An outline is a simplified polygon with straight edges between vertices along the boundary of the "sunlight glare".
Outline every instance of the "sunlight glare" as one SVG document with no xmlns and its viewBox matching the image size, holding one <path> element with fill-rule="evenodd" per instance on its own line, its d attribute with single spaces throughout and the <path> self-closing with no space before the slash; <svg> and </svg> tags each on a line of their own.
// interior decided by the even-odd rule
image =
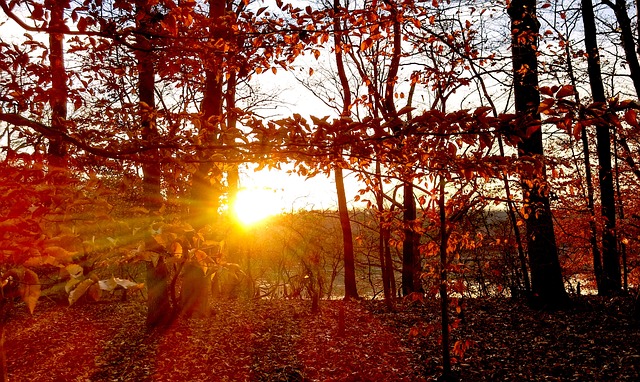
<svg viewBox="0 0 640 382">
<path fill-rule="evenodd" d="M 250 225 L 271 216 L 279 214 L 283 212 L 282 206 L 282 202 L 279 198 L 275 190 L 268 188 L 246 188 L 238 191 L 233 207 L 234 214 L 241 223 L 245 225 Z"/>
</svg>

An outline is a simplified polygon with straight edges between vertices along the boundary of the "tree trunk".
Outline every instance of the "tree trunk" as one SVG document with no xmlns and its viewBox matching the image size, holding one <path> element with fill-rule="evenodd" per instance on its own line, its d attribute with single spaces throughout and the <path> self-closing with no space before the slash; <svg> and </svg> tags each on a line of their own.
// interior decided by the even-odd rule
<svg viewBox="0 0 640 382">
<path fill-rule="evenodd" d="M 614 12 L 620 29 L 621 40 L 630 74 L 637 96 L 640 97 L 640 64 L 636 52 L 636 48 L 640 49 L 640 47 L 636 47 L 636 42 L 631 25 L 631 21 L 627 12 L 626 0 L 615 0 L 615 4 L 608 0 L 604 0 L 603 3 L 608 5 Z M 590 19 L 593 19 L 593 6 L 591 1 L 582 0 L 583 16 L 583 20 L 585 24 L 585 45 L 590 38 L 586 38 L 587 29 L 593 28 L 593 33 L 595 33 L 595 22 L 584 19 L 585 6 L 589 8 L 586 12 L 590 12 Z M 587 22 L 592 23 L 592 26 L 587 26 Z M 592 41 L 595 43 L 595 36 Z"/>
<path fill-rule="evenodd" d="M 334 169 L 335 180 L 338 200 L 339 218 L 342 230 L 343 239 L 344 269 L 345 299 L 359 299 L 356 283 L 355 272 L 355 266 L 353 242 L 350 218 L 346 201 L 342 168 L 336 166 Z"/>
<path fill-rule="evenodd" d="M 201 108 L 201 127 L 200 136 L 204 144 L 216 143 L 218 139 L 217 131 L 222 117 L 222 102 L 224 98 L 223 89 L 223 82 L 222 57 L 206 51 L 202 59 L 206 63 L 205 88 Z M 190 220 L 192 225 L 197 229 L 213 223 L 219 206 L 219 191 L 210 184 L 212 165 L 210 159 L 211 155 L 206 148 L 199 156 L 200 161 L 196 171 L 193 175 L 191 187 Z M 209 16 L 211 25 L 216 25 L 224 15 L 226 2 L 221 0 L 209 0 Z"/>
<path fill-rule="evenodd" d="M 211 285 L 202 268 L 196 264 L 188 263 L 183 267 L 183 284 L 180 296 L 180 306 L 181 316 L 188 318 L 192 317 L 201 318 L 206 318 L 209 314 L 209 292 Z"/>
<path fill-rule="evenodd" d="M 147 308 L 146 325 L 148 329 L 166 327 L 172 322 L 174 314 L 169 298 L 169 271 L 161 256 L 158 262 L 155 266 L 151 262 L 147 263 L 146 275 L 147 299 Z"/>
<path fill-rule="evenodd" d="M 598 287 L 599 294 L 607 296 L 621 292 L 621 274 L 619 254 L 617 249 L 616 230 L 616 209 L 611 160 L 610 125 L 600 122 L 596 126 L 598 161 L 599 167 L 598 171 L 602 214 L 604 221 L 604 228 L 602 234 L 602 276 L 601 283 Z M 582 13 L 585 32 L 585 45 L 587 53 L 588 70 L 591 90 L 594 102 L 606 103 L 604 87 L 602 80 L 594 14 L 591 0 L 582 0 Z M 632 48 L 631 52 L 635 59 L 637 65 L 637 58 Z M 622 45 L 626 46 L 631 42 L 627 42 Z M 626 6 L 623 12 L 626 16 Z M 617 0 L 618 4 L 624 1 Z M 617 10 L 616 14 L 621 13 Z"/>
<path fill-rule="evenodd" d="M 620 220 L 625 220 L 625 214 L 624 201 L 622 197 L 620 183 L 619 161 L 617 139 L 615 129 L 613 138 L 614 144 L 613 154 L 614 153 L 616 195 L 618 216 Z M 622 262 L 622 272 L 623 280 L 622 287 L 624 292 L 628 293 L 629 290 L 628 285 L 628 269 L 627 248 L 625 242 L 618 237 L 620 253 Z"/>
<path fill-rule="evenodd" d="M 419 238 L 415 231 L 414 226 L 417 216 L 416 203 L 413 191 L 413 184 L 408 182 L 403 185 L 404 201 L 403 223 L 405 224 L 404 231 L 403 249 L 402 286 L 402 291 L 405 296 L 413 292 L 420 292 L 422 288 L 420 276 L 421 264 L 417 249 Z"/>
<path fill-rule="evenodd" d="M 564 288 L 557 248 L 547 188 L 540 117 L 538 110 L 540 99 L 538 88 L 537 61 L 537 53 L 539 25 L 536 15 L 536 0 L 512 0 L 507 9 L 511 22 L 515 107 L 518 118 L 516 132 L 521 140 L 518 146 L 519 157 L 522 161 L 523 167 L 520 172 L 526 221 L 528 250 L 531 273 L 531 280 L 534 302 L 549 307 L 559 307 L 566 303 L 568 297 Z"/>
<path fill-rule="evenodd" d="M 63 33 L 67 28 L 64 22 L 64 2 L 48 0 L 46 5 L 50 12 L 50 28 L 56 31 L 49 33 L 49 43 L 50 51 L 49 55 L 52 85 L 51 89 L 49 102 L 51 107 L 51 129 L 65 134 L 67 130 L 65 123 L 67 118 L 67 103 L 68 97 L 67 76 L 64 63 Z M 63 167 L 67 149 L 63 140 L 59 137 L 49 137 L 48 152 L 51 164 L 55 167 Z"/>
<path fill-rule="evenodd" d="M 448 264 L 447 260 L 448 234 L 446 226 L 445 195 L 445 180 L 441 176 L 439 191 L 440 191 L 438 207 L 439 207 L 440 229 L 440 246 L 439 250 L 440 258 L 440 269 L 439 292 L 441 300 L 441 334 L 442 338 L 441 343 L 442 347 L 443 369 L 442 377 L 438 380 L 448 381 L 453 380 L 450 355 L 449 330 L 448 302 L 447 285 L 447 268 Z"/>
<path fill-rule="evenodd" d="M 588 138 L 586 129 L 584 127 L 581 133 L 581 138 L 583 146 L 585 171 L 585 177 L 587 185 L 587 202 L 590 215 L 589 225 L 590 229 L 590 242 L 592 250 L 594 273 L 598 290 L 603 290 L 603 277 L 601 253 L 600 252 L 597 241 L 597 230 L 595 210 L 594 190 L 592 178 Z"/>
<path fill-rule="evenodd" d="M 343 242 L 345 298 L 346 299 L 358 299 L 359 297 L 356 285 L 354 251 L 351 224 L 346 201 L 343 173 L 342 169 L 338 163 L 334 168 L 334 173 L 338 203 L 339 218 L 342 230 Z M 344 65 L 342 54 L 341 39 L 341 33 L 334 33 L 335 56 L 338 74 L 343 94 L 342 117 L 349 117 L 351 105 L 351 91 Z M 341 30 L 338 12 L 340 5 L 340 0 L 334 0 L 334 14 L 333 23 L 335 32 Z"/>
<path fill-rule="evenodd" d="M 505 194 L 507 201 L 507 211 L 516 242 L 520 271 L 525 290 L 525 294 L 529 295 L 531 292 L 531 285 L 528 268 L 527 267 L 525 254 L 522 241 L 522 236 L 518 224 L 515 211 L 515 207 L 513 202 L 508 178 L 506 174 L 503 174 L 503 181 L 505 189 Z M 499 150 L 502 157 L 505 157 L 504 149 L 502 139 L 502 137 L 498 137 Z"/>
<path fill-rule="evenodd" d="M 136 35 L 136 53 L 138 72 L 139 108 L 141 128 L 141 135 L 146 145 L 152 146 L 157 140 L 157 133 L 154 115 L 155 111 L 155 68 L 151 42 L 147 37 L 152 27 L 149 0 L 136 0 L 136 9 L 138 24 L 137 28 L 141 32 Z M 147 264 L 146 283 L 148 293 L 146 325 L 150 328 L 168 324 L 172 317 L 168 279 L 169 273 L 162 256 L 155 267 L 151 262 Z M 157 150 L 149 150 L 142 165 L 143 175 L 143 199 L 144 207 L 151 211 L 158 211 L 162 205 L 162 197 L 160 187 L 160 176 L 161 172 Z M 148 246 L 156 246 L 152 239 L 147 238 Z"/>
<path fill-rule="evenodd" d="M 388 241 L 390 236 L 389 231 L 388 224 L 384 216 L 384 199 L 383 195 L 384 191 L 382 179 L 380 162 L 376 160 L 376 178 L 378 189 L 376 193 L 376 201 L 379 217 L 379 234 L 378 247 L 383 285 L 383 292 L 385 299 L 386 306 L 389 308 L 393 308 L 393 302 L 394 294 L 392 291 L 393 265 Z M 388 251 L 389 256 L 386 255 Z"/>
</svg>

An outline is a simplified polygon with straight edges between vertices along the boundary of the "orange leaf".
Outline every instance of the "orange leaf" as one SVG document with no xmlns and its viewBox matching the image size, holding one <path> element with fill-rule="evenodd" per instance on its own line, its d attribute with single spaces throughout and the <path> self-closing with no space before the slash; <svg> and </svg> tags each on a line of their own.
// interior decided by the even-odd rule
<svg viewBox="0 0 640 382">
<path fill-rule="evenodd" d="M 39 279 L 36 273 L 29 269 L 25 269 L 23 278 L 21 282 L 20 293 L 21 297 L 23 301 L 27 306 L 32 315 L 36 305 L 41 293 L 41 288 L 40 284 Z"/>
<path fill-rule="evenodd" d="M 624 118 L 627 123 L 633 127 L 639 127 L 639 125 L 637 119 L 637 111 L 634 109 L 630 109 L 625 112 Z"/>
<path fill-rule="evenodd" d="M 548 98 L 546 99 L 545 99 L 539 104 L 538 113 L 545 114 L 550 114 L 550 110 L 553 105 L 554 105 L 555 101 L 553 98 Z"/>
<path fill-rule="evenodd" d="M 573 130 L 573 134 L 576 140 L 579 139 L 583 128 L 583 126 L 581 122 L 578 122 L 574 125 Z"/>
<path fill-rule="evenodd" d="M 559 98 L 564 98 L 569 96 L 575 94 L 575 90 L 573 86 L 571 85 L 565 85 L 556 93 L 556 97 Z"/>
<path fill-rule="evenodd" d="M 373 41 L 371 38 L 367 38 L 362 42 L 360 46 L 360 50 L 363 51 L 369 48 L 373 45 Z"/>
<path fill-rule="evenodd" d="M 526 136 L 529 137 L 539 130 L 540 130 L 541 126 L 541 125 L 539 122 L 528 127 L 526 132 Z"/>
</svg>

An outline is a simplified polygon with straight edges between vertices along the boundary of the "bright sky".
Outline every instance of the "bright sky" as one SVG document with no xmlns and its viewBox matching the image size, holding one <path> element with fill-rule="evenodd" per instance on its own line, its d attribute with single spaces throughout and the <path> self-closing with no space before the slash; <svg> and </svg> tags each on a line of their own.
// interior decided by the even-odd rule
<svg viewBox="0 0 640 382">
<path fill-rule="evenodd" d="M 329 209 L 337 209 L 337 200 L 335 183 L 332 177 L 331 178 L 321 175 L 308 179 L 300 176 L 288 174 L 284 171 L 272 170 L 263 170 L 258 172 L 246 171 L 241 177 L 241 188 L 262 190 L 266 189 L 273 193 L 268 202 L 279 205 L 278 212 L 289 212 L 304 209 L 314 209 L 318 210 Z M 352 176 L 347 175 L 345 182 L 347 200 L 352 200 L 354 195 L 358 192 L 359 188 Z"/>
</svg>

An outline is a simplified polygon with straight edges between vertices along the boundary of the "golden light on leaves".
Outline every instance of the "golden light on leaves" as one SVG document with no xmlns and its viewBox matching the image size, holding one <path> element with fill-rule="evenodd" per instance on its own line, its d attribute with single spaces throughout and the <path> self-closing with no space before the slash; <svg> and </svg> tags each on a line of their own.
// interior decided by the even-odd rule
<svg viewBox="0 0 640 382">
<path fill-rule="evenodd" d="M 250 225 L 262 220 L 270 216 L 276 215 L 281 213 L 283 208 L 282 203 L 275 190 L 268 188 L 247 188 L 239 191 L 233 204 L 233 212 L 237 219 L 244 225 Z"/>
</svg>

